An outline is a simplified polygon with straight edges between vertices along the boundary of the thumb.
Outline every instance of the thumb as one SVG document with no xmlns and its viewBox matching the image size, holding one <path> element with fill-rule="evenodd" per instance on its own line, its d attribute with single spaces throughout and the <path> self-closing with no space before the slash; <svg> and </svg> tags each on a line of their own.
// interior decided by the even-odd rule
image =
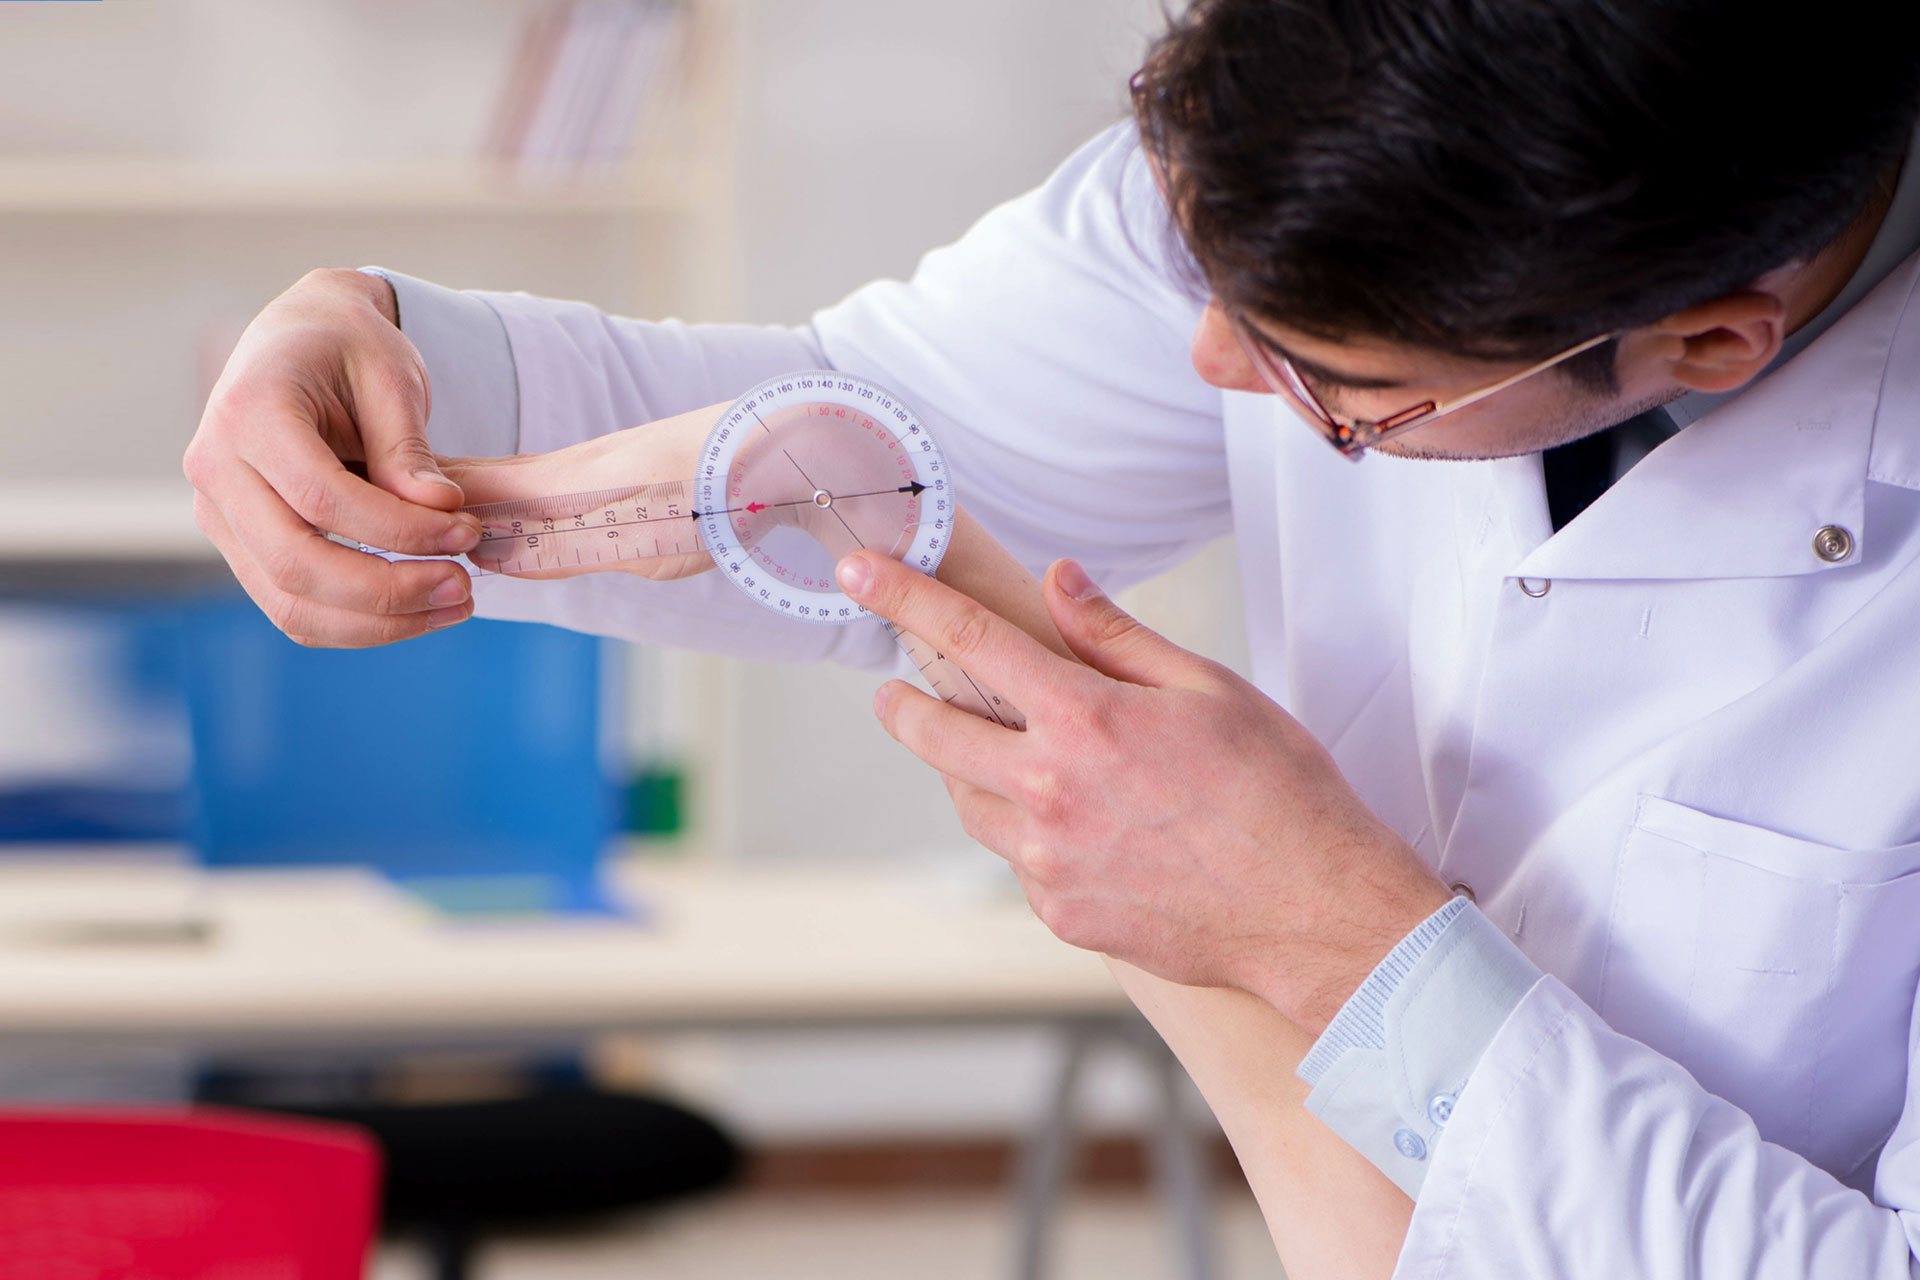
<svg viewBox="0 0 1920 1280">
<path fill-rule="evenodd" d="M 368 479 L 378 487 L 418 505 L 446 511 L 458 510 L 465 501 L 461 486 L 445 475 L 427 442 L 426 423 L 430 412 L 431 392 L 423 361 L 408 343 L 404 351 L 380 352 L 379 359 L 392 360 L 395 367 L 376 369 L 354 364 L 348 368 L 354 417 L 366 458 Z"/>
<path fill-rule="evenodd" d="M 1076 560 L 1055 561 L 1046 575 L 1044 590 L 1050 616 L 1068 646 L 1083 663 L 1114 679 L 1154 688 L 1171 682 L 1194 656 L 1133 618 L 1099 590 Z"/>
</svg>

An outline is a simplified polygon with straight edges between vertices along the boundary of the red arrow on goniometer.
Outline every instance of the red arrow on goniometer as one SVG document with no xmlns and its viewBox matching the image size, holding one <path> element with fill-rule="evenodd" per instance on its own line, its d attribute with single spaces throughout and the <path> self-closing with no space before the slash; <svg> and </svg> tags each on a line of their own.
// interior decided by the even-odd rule
<svg viewBox="0 0 1920 1280">
<path fill-rule="evenodd" d="M 750 513 L 757 513 L 762 510 L 766 509 L 765 504 L 751 503 L 746 506 L 745 510 Z"/>
</svg>

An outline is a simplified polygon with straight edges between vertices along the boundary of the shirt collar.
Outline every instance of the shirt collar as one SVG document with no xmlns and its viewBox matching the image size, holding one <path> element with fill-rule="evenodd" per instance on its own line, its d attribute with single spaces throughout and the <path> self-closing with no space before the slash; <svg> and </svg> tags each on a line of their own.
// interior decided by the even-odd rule
<svg viewBox="0 0 1920 1280">
<path fill-rule="evenodd" d="M 1920 277 L 1920 255 L 1911 255 L 1794 358 L 1661 445 L 1559 533 L 1548 536 L 1530 519 L 1514 529 L 1526 551 L 1513 574 L 1531 578 L 1720 578 L 1805 574 L 1858 565 L 1871 552 L 1864 514 L 1867 479 L 1920 489 L 1920 317 L 1911 306 Z M 1510 512 L 1544 508 L 1541 486 L 1538 458 L 1531 456 L 1495 464 L 1494 476 Z M 1850 554 L 1833 562 L 1815 552 L 1815 535 L 1829 527 L 1845 529 L 1853 544 Z"/>
</svg>

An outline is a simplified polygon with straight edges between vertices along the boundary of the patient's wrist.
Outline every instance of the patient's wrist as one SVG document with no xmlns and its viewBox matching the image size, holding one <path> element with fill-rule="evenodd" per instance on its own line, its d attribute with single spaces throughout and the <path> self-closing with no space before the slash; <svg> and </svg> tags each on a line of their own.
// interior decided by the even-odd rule
<svg viewBox="0 0 1920 1280">
<path fill-rule="evenodd" d="M 496 458 L 456 458 L 443 460 L 443 471 L 463 487 L 468 505 L 684 480 L 693 476 L 701 444 L 724 406 L 713 406 L 608 434 L 553 452 Z"/>
</svg>

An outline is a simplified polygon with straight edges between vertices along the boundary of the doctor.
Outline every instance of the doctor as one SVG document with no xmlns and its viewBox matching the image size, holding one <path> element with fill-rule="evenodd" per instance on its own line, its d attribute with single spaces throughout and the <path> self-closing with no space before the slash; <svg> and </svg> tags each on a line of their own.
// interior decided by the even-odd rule
<svg viewBox="0 0 1920 1280">
<path fill-rule="evenodd" d="M 641 323 L 523 294 L 460 294 L 392 273 L 315 272 L 261 313 L 239 345 L 186 459 L 203 527 L 278 625 L 309 644 L 379 644 L 464 620 L 476 607 L 464 574 L 446 564 L 383 564 L 318 539 L 316 526 L 417 553 L 466 551 L 478 535 L 433 454 L 545 453 L 718 400 L 772 374 L 823 364 L 873 377 L 909 399 L 943 443 L 971 514 L 1027 565 L 1049 564 L 1044 605 L 1080 667 L 938 584 L 865 556 L 842 562 L 842 583 L 882 612 L 951 647 L 1030 714 L 1030 733 L 1012 736 L 891 682 L 876 701 L 888 731 L 944 772 L 968 829 L 1015 865 L 1043 919 L 1068 941 L 1105 951 L 1208 1093 L 1254 1182 L 1291 1275 L 1907 1278 L 1920 1263 L 1920 1019 L 1920 155 L 1911 155 L 1920 73 L 1901 9 L 1843 0 L 1792 23 L 1710 0 L 1198 0 L 1135 77 L 1136 121 L 1092 140 L 1040 189 L 993 212 L 904 283 L 875 282 L 796 330 Z M 884 663 L 884 636 L 782 623 L 709 575 L 668 584 L 604 574 L 555 583 L 483 582 L 485 612 L 756 656 Z M 1253 686 L 1137 627 L 1098 590 L 1161 571 L 1229 530 L 1237 534 L 1255 658 Z"/>
</svg>

